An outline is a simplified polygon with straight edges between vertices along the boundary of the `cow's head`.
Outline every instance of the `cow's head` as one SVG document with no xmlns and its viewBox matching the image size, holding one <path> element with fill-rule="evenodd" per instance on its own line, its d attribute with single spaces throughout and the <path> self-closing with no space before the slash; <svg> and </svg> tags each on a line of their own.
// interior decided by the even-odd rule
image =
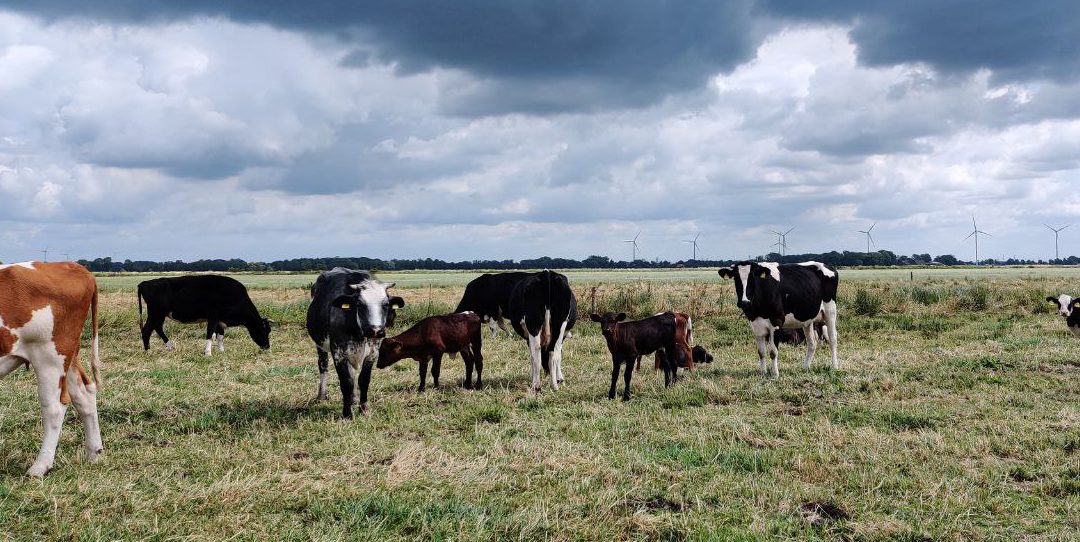
<svg viewBox="0 0 1080 542">
<path fill-rule="evenodd" d="M 777 289 L 780 280 L 778 264 L 769 262 L 762 263 L 745 261 L 734 264 L 729 267 L 722 267 L 717 271 L 720 277 L 733 279 L 735 284 L 737 304 L 740 308 L 746 309 L 750 307 L 753 299 L 772 295 Z"/>
<path fill-rule="evenodd" d="M 701 346 L 699 345 L 692 348 L 692 359 L 695 364 L 710 363 L 714 361 L 714 357 Z"/>
<path fill-rule="evenodd" d="M 602 316 L 593 312 L 590 316 L 591 320 L 600 324 L 601 331 L 605 338 L 613 338 L 615 331 L 616 323 L 626 320 L 626 313 L 617 313 L 605 312 Z"/>
<path fill-rule="evenodd" d="M 380 346 L 379 351 L 379 357 L 376 366 L 379 368 L 384 368 L 393 364 L 402 359 L 402 353 L 404 346 L 399 340 L 391 338 L 383 341 Z"/>
<path fill-rule="evenodd" d="M 394 322 L 394 309 L 403 307 L 405 303 L 402 298 L 395 296 L 391 298 L 386 291 L 394 285 L 372 279 L 350 285 L 353 292 L 339 296 L 332 302 L 333 306 L 350 314 L 365 339 L 380 339 L 386 336 L 386 327 Z"/>
<path fill-rule="evenodd" d="M 1080 300 L 1066 294 L 1062 294 L 1056 297 L 1049 295 L 1046 299 L 1047 301 L 1056 305 L 1060 316 L 1067 318 L 1071 315 L 1075 306 Z"/>
<path fill-rule="evenodd" d="M 255 343 L 263 350 L 268 350 L 270 347 L 270 342 L 271 322 L 265 318 L 261 318 L 256 325 L 247 327 L 249 334 Z"/>
</svg>

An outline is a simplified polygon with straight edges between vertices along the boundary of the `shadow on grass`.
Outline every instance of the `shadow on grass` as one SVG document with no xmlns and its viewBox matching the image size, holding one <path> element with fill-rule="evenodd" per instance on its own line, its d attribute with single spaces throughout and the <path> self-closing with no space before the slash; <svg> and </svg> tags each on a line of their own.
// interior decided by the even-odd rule
<svg viewBox="0 0 1080 542">
<path fill-rule="evenodd" d="M 168 434 L 183 434 L 225 429 L 240 431 L 257 426 L 261 428 L 270 428 L 290 426 L 305 418 L 322 418 L 335 410 L 322 404 L 308 401 L 299 404 L 275 398 L 255 400 L 235 400 L 214 405 L 199 403 L 181 403 L 166 407 L 130 408 L 119 406 L 108 406 L 101 409 L 99 415 L 103 425 L 114 426 L 126 424 L 148 424 Z"/>
</svg>

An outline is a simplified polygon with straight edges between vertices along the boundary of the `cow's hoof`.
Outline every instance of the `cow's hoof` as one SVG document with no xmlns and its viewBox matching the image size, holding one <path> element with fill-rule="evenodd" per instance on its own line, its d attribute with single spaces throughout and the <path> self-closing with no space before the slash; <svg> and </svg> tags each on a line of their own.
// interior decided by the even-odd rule
<svg viewBox="0 0 1080 542">
<path fill-rule="evenodd" d="M 466 389 L 473 389 L 473 384 L 470 382 L 464 382 L 462 386 Z"/>
<path fill-rule="evenodd" d="M 314 402 L 321 402 L 329 400 L 327 394 L 323 393 L 324 394 L 317 394 L 315 398 L 314 397 Z"/>
<path fill-rule="evenodd" d="M 558 379 L 557 382 L 559 385 L 563 385 L 564 383 L 564 379 Z"/>
<path fill-rule="evenodd" d="M 170 341 L 165 344 L 165 349 L 170 352 L 175 350 L 175 348 L 176 348 L 174 343 Z"/>
<path fill-rule="evenodd" d="M 360 405 L 359 408 L 360 414 L 366 416 L 369 414 L 369 410 L 368 403 L 365 402 Z"/>
<path fill-rule="evenodd" d="M 629 395 L 625 395 L 623 396 L 622 397 L 622 401 L 628 401 L 630 400 L 630 396 Z"/>
<path fill-rule="evenodd" d="M 100 458 L 104 450 L 103 448 L 98 448 L 94 449 L 86 449 L 85 461 L 90 464 L 97 462 Z"/>
<path fill-rule="evenodd" d="M 42 479 L 45 475 L 50 469 L 50 466 L 35 464 L 29 468 L 26 473 L 27 476 L 34 478 Z"/>
</svg>

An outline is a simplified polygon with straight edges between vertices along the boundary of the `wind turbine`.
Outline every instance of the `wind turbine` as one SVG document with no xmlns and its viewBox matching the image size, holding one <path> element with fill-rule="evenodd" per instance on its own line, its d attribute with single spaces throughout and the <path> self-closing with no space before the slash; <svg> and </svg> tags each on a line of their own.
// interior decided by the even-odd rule
<svg viewBox="0 0 1080 542">
<path fill-rule="evenodd" d="M 640 229 L 633 239 L 629 240 L 625 240 L 623 241 L 632 244 L 632 251 L 633 257 L 632 262 L 637 261 L 636 255 L 637 245 L 637 241 L 640 235 Z"/>
<path fill-rule="evenodd" d="M 691 240 L 685 240 L 681 242 L 686 243 L 692 245 L 693 255 L 692 259 L 696 261 L 696 252 L 698 244 L 697 241 L 700 236 L 700 232 Z"/>
<path fill-rule="evenodd" d="M 978 249 L 978 236 L 980 235 L 993 236 L 986 232 L 979 230 L 973 215 L 973 230 L 968 236 L 964 238 L 965 241 L 970 238 L 974 236 L 975 240 L 975 264 L 979 266 Z"/>
<path fill-rule="evenodd" d="M 870 251 L 871 245 L 873 241 L 872 239 L 871 232 L 876 225 L 876 221 L 866 230 L 857 230 L 858 232 L 866 235 L 867 239 L 867 248 L 866 252 L 869 253 Z"/>
<path fill-rule="evenodd" d="M 795 229 L 795 226 L 782 233 L 774 230 L 769 230 L 778 236 L 778 241 L 773 246 L 778 246 L 781 252 L 781 256 L 786 256 L 786 250 L 787 246 L 786 235 Z"/>
<path fill-rule="evenodd" d="M 1072 224 L 1070 224 L 1056 228 L 1056 229 L 1048 225 L 1044 224 L 1047 228 L 1054 232 L 1055 236 L 1055 260 L 1059 260 L 1058 246 L 1058 242 L 1059 232 L 1069 227 Z"/>
</svg>

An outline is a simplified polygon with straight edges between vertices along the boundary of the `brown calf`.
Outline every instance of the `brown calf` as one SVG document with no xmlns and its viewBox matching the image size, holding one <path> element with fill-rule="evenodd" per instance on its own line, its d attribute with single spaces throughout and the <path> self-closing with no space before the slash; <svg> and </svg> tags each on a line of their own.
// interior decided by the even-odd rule
<svg viewBox="0 0 1080 542">
<path fill-rule="evenodd" d="M 431 372 L 435 387 L 439 386 L 442 354 L 452 354 L 460 352 L 466 366 L 465 388 L 473 389 L 472 376 L 473 368 L 476 367 L 476 389 L 480 389 L 482 385 L 483 358 L 481 350 L 481 317 L 475 313 L 467 311 L 443 316 L 433 316 L 424 319 L 397 336 L 383 340 L 379 350 L 378 368 L 385 368 L 404 358 L 416 359 L 419 363 L 420 382 L 418 391 L 424 391 L 427 377 L 428 361 L 432 361 Z"/>
<path fill-rule="evenodd" d="M 665 352 L 662 365 L 665 373 L 665 387 L 674 384 L 677 379 L 677 368 L 684 363 L 692 363 L 689 342 L 691 338 L 692 323 L 687 315 L 681 313 L 665 312 L 641 320 L 625 322 L 626 313 L 591 314 L 591 319 L 600 324 L 601 330 L 612 358 L 611 384 L 608 397 L 614 400 L 620 365 L 625 364 L 623 401 L 630 399 L 630 383 L 635 365 L 639 363 L 642 356 L 661 351 Z"/>
<path fill-rule="evenodd" d="M 95 461 L 103 449 L 100 434 L 96 399 L 98 384 L 98 294 L 95 278 L 84 268 L 72 262 L 52 263 L 30 262 L 16 264 L 0 265 L 0 379 L 21 365 L 30 365 L 36 373 L 44 430 L 43 440 L 38 456 L 26 474 L 41 478 L 52 468 L 67 404 L 73 403 L 84 426 L 84 443 L 87 462 Z M 78 356 L 81 335 L 88 311 L 92 319 L 92 348 L 91 367 L 93 379 L 89 378 L 81 366 Z"/>
</svg>

